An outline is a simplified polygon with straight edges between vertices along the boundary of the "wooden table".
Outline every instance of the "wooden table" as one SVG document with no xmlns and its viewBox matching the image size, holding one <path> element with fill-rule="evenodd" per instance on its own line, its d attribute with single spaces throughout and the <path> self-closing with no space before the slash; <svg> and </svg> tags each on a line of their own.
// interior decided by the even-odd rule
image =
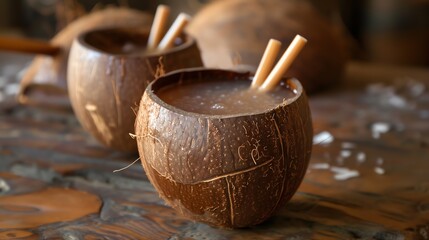
<svg viewBox="0 0 429 240">
<path fill-rule="evenodd" d="M 104 148 L 83 131 L 72 114 L 18 106 L 0 114 L 0 239 L 206 239 L 429 239 L 429 71 L 422 69 L 389 68 L 353 62 L 347 70 L 346 83 L 330 91 L 310 97 L 316 137 L 310 165 L 304 181 L 296 194 L 284 209 L 265 223 L 248 229 L 232 230 L 218 229 L 186 219 L 164 204 L 147 179 L 140 165 L 136 164 L 126 170 L 116 173 L 111 172 L 132 162 L 138 156 L 127 156 Z"/>
</svg>

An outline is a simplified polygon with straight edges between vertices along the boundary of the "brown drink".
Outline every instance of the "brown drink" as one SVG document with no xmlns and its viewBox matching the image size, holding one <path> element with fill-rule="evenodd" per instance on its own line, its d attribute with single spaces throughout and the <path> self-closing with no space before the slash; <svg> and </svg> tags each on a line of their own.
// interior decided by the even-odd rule
<svg viewBox="0 0 429 240">
<path fill-rule="evenodd" d="M 295 96 L 294 91 L 284 84 L 269 92 L 263 92 L 250 88 L 251 80 L 238 79 L 236 80 L 196 81 L 182 82 L 162 88 L 157 93 L 158 97 L 168 104 L 189 112 L 204 114 L 219 115 L 246 114 L 262 112 L 276 107 L 284 101 Z"/>
</svg>

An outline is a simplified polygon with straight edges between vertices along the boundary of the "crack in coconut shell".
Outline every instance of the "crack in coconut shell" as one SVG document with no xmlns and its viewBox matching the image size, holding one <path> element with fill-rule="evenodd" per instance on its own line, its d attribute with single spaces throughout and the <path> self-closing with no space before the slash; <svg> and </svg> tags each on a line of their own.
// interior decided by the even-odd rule
<svg viewBox="0 0 429 240">
<path fill-rule="evenodd" d="M 230 184 L 227 177 L 226 179 L 225 177 L 226 185 L 227 183 L 228 196 L 230 208 L 230 220 L 232 225 L 234 225 L 234 212 L 233 197 L 231 193 L 232 192 Z"/>
<path fill-rule="evenodd" d="M 260 168 L 273 162 L 274 158 L 274 157 L 267 161 L 249 168 L 229 173 L 211 178 L 193 182 L 188 184 L 192 185 L 196 185 L 202 183 L 206 183 L 210 182 L 224 178 L 226 178 L 237 175 L 253 171 Z M 148 166 L 149 166 L 155 170 L 159 175 L 165 178 L 175 182 L 180 182 L 173 178 L 171 175 L 167 174 L 163 174 L 157 170 L 154 166 L 147 162 Z M 156 140 L 162 144 L 159 139 L 149 135 L 143 136 L 134 135 L 134 134 L 131 136 L 144 137 L 150 137 Z M 284 155 L 283 155 L 277 160 L 283 159 L 284 161 Z M 169 158 L 167 157 L 168 160 L 169 162 Z"/>
<path fill-rule="evenodd" d="M 241 170 L 234 172 L 229 173 L 215 177 L 208 179 L 203 180 L 192 183 L 193 185 L 201 183 L 205 183 L 213 181 L 220 179 L 229 177 L 253 171 L 266 165 L 270 164 L 274 159 L 274 158 L 271 159 L 263 163 L 247 169 Z"/>
<path fill-rule="evenodd" d="M 121 102 L 120 97 L 118 93 L 118 87 L 117 87 L 115 78 L 110 78 L 111 82 L 112 89 L 114 97 L 114 103 L 116 115 L 116 126 L 121 126 L 121 120 L 122 118 L 120 109 L 121 107 Z M 110 60 L 109 62 L 111 66 L 112 63 L 112 59 L 108 59 Z M 116 71 L 113 73 L 116 74 Z M 114 67 L 113 69 L 115 69 Z M 113 60 L 114 62 L 114 59 Z"/>
<path fill-rule="evenodd" d="M 243 144 L 239 146 L 237 150 L 237 153 L 239 157 L 238 161 L 239 160 L 240 161 L 244 161 L 245 160 L 241 155 L 240 150 L 243 146 L 244 147 L 246 146 Z"/>
<path fill-rule="evenodd" d="M 94 125 L 100 134 L 104 136 L 107 142 L 109 143 L 113 140 L 113 136 L 111 133 L 109 128 L 107 124 L 104 120 L 97 112 L 97 108 L 95 105 L 91 104 L 87 104 L 86 103 L 85 108 L 89 113 L 93 121 Z"/>
<path fill-rule="evenodd" d="M 237 201 L 235 198 L 236 195 L 235 190 L 235 186 L 232 181 L 232 179 L 244 174 L 237 174 L 233 176 L 228 176 L 222 179 L 216 179 L 211 181 L 193 185 L 184 185 L 171 179 L 166 179 L 169 181 L 175 186 L 177 185 L 181 185 L 189 187 L 192 191 L 192 196 L 195 188 L 201 188 L 201 184 L 209 184 L 214 183 L 214 187 L 218 181 L 217 185 L 221 181 L 227 183 L 225 187 L 225 200 L 224 204 L 227 204 L 223 210 L 218 210 L 221 212 L 227 212 L 224 214 L 228 214 L 230 223 L 223 223 L 224 226 L 242 226 L 241 223 L 237 223 L 236 217 L 239 217 L 236 212 L 235 208 L 238 207 L 241 201 Z M 192 211 L 181 201 L 172 196 L 169 192 L 159 191 L 161 197 L 166 200 L 168 204 L 174 207 L 187 216 L 192 215 Z M 143 166 L 148 170 L 148 176 L 158 190 L 160 186 L 159 183 L 156 179 L 160 177 L 164 177 L 159 172 L 154 169 L 146 162 L 142 162 Z M 263 216 L 261 216 L 254 220 L 254 224 L 261 222 L 272 214 L 272 210 L 277 208 L 272 208 Z M 204 212 L 208 211 L 210 212 L 214 211 L 220 207 L 219 205 L 211 208 L 212 211 L 209 211 L 210 207 L 204 208 Z M 207 222 L 207 220 L 204 220 L 206 214 L 203 214 L 200 220 Z M 182 192 L 184 193 L 179 193 L 179 195 L 187 195 L 190 193 Z M 256 171 L 258 169 L 254 169 L 254 171 L 247 171 L 247 173 Z M 266 169 L 270 169 L 273 171 L 272 166 Z M 275 196 L 279 196 L 278 192 Z M 266 165 L 258 167 L 260 168 Z M 238 191 L 237 194 L 241 194 Z M 209 221 L 209 223 L 215 223 Z"/>
<path fill-rule="evenodd" d="M 148 133 L 144 135 L 138 135 L 130 133 L 129 134 L 132 139 L 143 138 L 148 137 L 153 139 L 160 143 L 160 144 L 163 148 L 164 146 L 160 140 L 154 136 L 149 133 Z"/>
<path fill-rule="evenodd" d="M 278 125 L 275 119 L 275 114 L 273 114 L 272 119 L 273 122 L 277 132 L 281 148 L 281 157 L 283 161 L 283 164 L 285 164 L 285 158 L 283 144 L 281 133 L 279 129 Z M 273 212 L 276 209 L 283 195 L 284 187 L 286 180 L 286 174 L 284 174 L 283 181 L 280 194 L 277 202 L 273 208 Z M 289 169 L 287 168 L 285 168 L 280 171 L 281 172 L 285 172 Z"/>
</svg>

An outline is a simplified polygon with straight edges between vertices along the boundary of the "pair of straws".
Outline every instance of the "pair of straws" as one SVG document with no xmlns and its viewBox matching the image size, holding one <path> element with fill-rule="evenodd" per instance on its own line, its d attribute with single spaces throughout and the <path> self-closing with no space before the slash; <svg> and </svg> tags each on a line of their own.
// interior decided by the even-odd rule
<svg viewBox="0 0 429 240">
<path fill-rule="evenodd" d="M 163 38 L 163 35 L 170 11 L 169 7 L 165 5 L 159 5 L 156 12 L 152 26 L 150 32 L 148 40 L 147 48 L 150 49 L 165 50 L 171 48 L 174 44 L 175 39 L 179 36 L 191 18 L 190 16 L 184 13 L 180 13 Z"/>
<path fill-rule="evenodd" d="M 296 35 L 294 39 L 273 69 L 274 61 L 275 61 L 281 46 L 281 42 L 274 39 L 270 39 L 260 63 L 251 84 L 251 89 L 257 89 L 261 91 L 269 91 L 275 88 L 282 78 L 284 74 L 288 69 L 307 42 L 307 40 L 300 35 Z"/>
<path fill-rule="evenodd" d="M 269 91 L 274 89 L 290 66 L 307 42 L 307 40 L 299 35 L 297 35 L 284 53 L 273 69 L 273 65 L 275 60 L 281 47 L 281 42 L 274 39 L 270 39 L 250 87 L 262 91 Z M 175 39 L 179 36 L 192 17 L 181 12 L 163 38 L 162 37 L 168 18 L 171 9 L 165 5 L 159 5 L 156 12 L 148 40 L 147 48 L 150 49 L 165 50 L 171 48 L 174 44 Z"/>
</svg>

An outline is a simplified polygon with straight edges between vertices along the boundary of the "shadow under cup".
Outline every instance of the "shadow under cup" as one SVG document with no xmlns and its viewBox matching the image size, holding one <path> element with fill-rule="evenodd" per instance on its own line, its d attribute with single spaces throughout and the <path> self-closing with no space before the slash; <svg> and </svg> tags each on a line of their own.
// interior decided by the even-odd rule
<svg viewBox="0 0 429 240">
<path fill-rule="evenodd" d="M 157 77 L 173 70 L 202 66 L 200 52 L 194 39 L 183 33 L 175 42 L 175 46 L 168 50 L 159 52 L 149 52 L 145 50 L 149 32 L 135 29 L 113 28 L 115 29 L 101 29 L 84 33 L 74 40 L 70 53 L 67 76 L 69 95 L 73 109 L 79 121 L 84 128 L 103 144 L 114 149 L 126 152 L 137 152 L 135 140 L 131 138 L 129 134 L 134 132 L 134 124 L 139 102 L 147 85 Z"/>
<path fill-rule="evenodd" d="M 140 157 L 147 176 L 165 201 L 179 212 L 188 217 L 211 225 L 232 228 L 245 227 L 258 224 L 266 220 L 282 207 L 295 193 L 305 174 L 311 154 L 313 133 L 311 115 L 307 98 L 299 81 L 295 79 L 285 80 L 286 86 L 294 93 L 293 97 L 285 100 L 273 108 L 258 112 L 241 114 L 216 115 L 188 112 L 165 102 L 157 95 L 163 88 L 177 89 L 179 84 L 206 81 L 248 81 L 250 87 L 251 74 L 224 70 L 202 69 L 177 70 L 158 78 L 147 87 L 141 101 L 136 123 L 136 134 Z"/>
</svg>

